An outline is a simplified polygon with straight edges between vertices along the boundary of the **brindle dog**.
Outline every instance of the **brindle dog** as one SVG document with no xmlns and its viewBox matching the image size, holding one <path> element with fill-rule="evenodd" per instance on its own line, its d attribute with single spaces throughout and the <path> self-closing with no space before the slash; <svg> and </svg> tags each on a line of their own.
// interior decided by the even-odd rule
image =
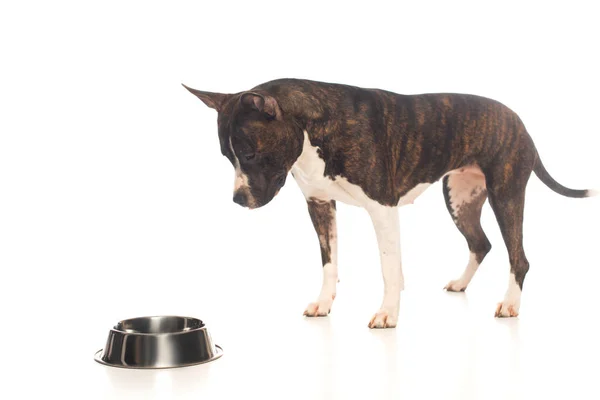
<svg viewBox="0 0 600 400">
<path fill-rule="evenodd" d="M 480 224 L 481 209 L 487 198 L 499 224 L 510 258 L 510 282 L 504 300 L 498 304 L 495 314 L 498 318 L 518 316 L 522 287 L 529 265 L 523 247 L 523 215 L 526 186 L 532 171 L 551 189 L 565 196 L 581 198 L 592 196 L 592 191 L 569 189 L 556 182 L 545 169 L 533 142 L 520 118 L 511 110 L 499 102 L 479 96 L 463 94 L 437 94 L 403 95 L 381 90 L 304 80 L 283 79 L 264 83 L 248 91 L 232 94 L 204 92 L 184 86 L 208 106 L 218 111 L 218 129 L 221 151 L 235 167 L 234 201 L 251 209 L 268 204 L 284 184 L 290 170 L 306 198 L 309 213 L 319 238 L 323 265 L 323 286 L 317 301 L 308 305 L 306 316 L 324 316 L 329 313 L 336 292 L 337 274 L 336 201 L 364 207 L 371 217 L 377 236 L 385 288 L 382 305 L 368 325 L 373 328 L 395 327 L 398 319 L 400 293 L 404 288 L 401 264 L 397 207 L 410 203 L 431 184 L 441 179 L 447 207 L 456 225 L 467 241 L 470 252 L 470 260 L 462 276 L 445 287 L 450 291 L 464 291 L 491 246 Z"/>
</svg>

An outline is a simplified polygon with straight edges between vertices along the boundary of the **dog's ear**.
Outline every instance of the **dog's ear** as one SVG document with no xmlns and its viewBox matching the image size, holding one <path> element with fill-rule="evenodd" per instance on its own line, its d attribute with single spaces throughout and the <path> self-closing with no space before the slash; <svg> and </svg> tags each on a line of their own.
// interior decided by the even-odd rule
<svg viewBox="0 0 600 400">
<path fill-rule="evenodd" d="M 260 94 L 255 92 L 247 92 L 243 93 L 240 99 L 241 104 L 245 107 L 249 107 L 258 111 L 265 114 L 271 118 L 281 119 L 281 110 L 275 98 L 271 96 L 267 95 Z"/>
<path fill-rule="evenodd" d="M 204 102 L 207 106 L 216 110 L 219 112 L 229 96 L 228 94 L 217 93 L 201 91 L 194 89 L 189 87 L 184 84 L 182 84 L 185 88 Z"/>
</svg>

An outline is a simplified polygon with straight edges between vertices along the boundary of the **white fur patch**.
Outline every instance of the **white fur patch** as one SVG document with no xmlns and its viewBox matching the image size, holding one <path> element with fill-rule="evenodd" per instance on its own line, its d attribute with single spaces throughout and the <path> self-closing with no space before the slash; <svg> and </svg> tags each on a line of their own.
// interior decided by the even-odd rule
<svg viewBox="0 0 600 400">
<path fill-rule="evenodd" d="M 322 287 L 317 301 L 309 304 L 305 310 L 304 315 L 311 316 L 324 316 L 328 315 L 336 295 L 336 289 L 338 278 L 338 273 L 337 264 L 333 262 L 325 264 L 323 267 L 323 278 Z"/>
<path fill-rule="evenodd" d="M 234 188 L 234 192 L 236 192 L 241 189 L 248 189 L 249 185 L 247 175 L 243 173 L 239 167 L 240 166 L 236 166 L 235 171 Z"/>
<path fill-rule="evenodd" d="M 592 190 L 594 189 L 586 191 L 588 192 L 586 197 L 594 197 L 599 195 L 600 193 L 600 191 L 598 190 Z"/>
<path fill-rule="evenodd" d="M 379 206 L 368 209 L 376 233 L 380 254 L 381 266 L 384 283 L 384 297 L 379 311 L 374 315 L 369 324 L 370 328 L 382 328 L 395 327 L 398 321 L 400 298 L 401 291 L 404 289 L 404 280 L 401 261 L 400 236 L 398 209 L 397 207 L 388 207 L 379 205 Z"/>
<path fill-rule="evenodd" d="M 243 188 L 248 188 L 248 178 L 241 170 L 239 161 L 236 155 L 232 145 L 231 136 L 229 139 L 229 147 L 234 159 L 235 176 L 234 181 L 234 193 Z"/>
<path fill-rule="evenodd" d="M 235 170 L 234 175 L 234 186 L 233 190 L 234 194 L 240 191 L 244 191 L 247 198 L 248 206 L 253 207 L 255 206 L 256 202 L 254 198 L 251 193 L 247 175 L 241 170 L 240 164 L 232 145 L 231 138 L 230 136 L 229 140 L 229 144 L 234 160 L 234 166 Z"/>
<path fill-rule="evenodd" d="M 470 204 L 472 200 L 481 194 L 481 193 L 486 187 L 485 177 L 479 168 L 470 167 L 453 171 L 449 174 L 448 183 L 451 209 L 453 209 L 453 216 L 456 217 L 460 214 L 461 207 L 465 204 Z"/>
<path fill-rule="evenodd" d="M 472 279 L 480 264 L 477 261 L 475 253 L 470 252 L 468 264 L 463 273 L 459 279 L 450 281 L 445 288 L 447 290 L 456 292 L 460 291 L 464 291 Z"/>
<path fill-rule="evenodd" d="M 498 304 L 496 311 L 496 317 L 514 317 L 518 316 L 520 306 L 521 294 L 521 289 L 516 281 L 515 276 L 511 271 L 509 278 L 509 283 L 508 288 L 503 301 Z"/>
<path fill-rule="evenodd" d="M 399 201 L 398 206 L 405 206 L 403 205 L 413 204 L 416 198 L 422 194 L 431 184 L 429 183 L 420 183 L 412 189 L 402 197 L 401 197 Z"/>
<path fill-rule="evenodd" d="M 357 206 L 363 206 L 365 201 L 369 200 L 362 190 L 358 187 L 349 183 L 343 178 L 337 178 L 334 180 L 328 177 L 324 176 L 325 166 L 325 162 L 318 154 L 318 147 L 312 146 L 308 137 L 308 133 L 304 130 L 304 136 L 303 151 L 292 167 L 291 171 L 293 176 L 300 188 L 306 198 L 314 198 L 326 201 L 334 200 Z M 355 194 L 348 193 L 348 189 Z"/>
</svg>

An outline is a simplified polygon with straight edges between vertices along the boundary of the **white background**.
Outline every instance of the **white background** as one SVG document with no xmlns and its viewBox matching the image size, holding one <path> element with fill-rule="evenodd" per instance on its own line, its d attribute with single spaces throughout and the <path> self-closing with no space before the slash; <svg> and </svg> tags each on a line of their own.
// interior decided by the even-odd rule
<svg viewBox="0 0 600 400">
<path fill-rule="evenodd" d="M 548 395 L 581 399 L 598 397 L 598 307 L 600 200 L 562 198 L 531 177 L 526 207 L 525 248 L 532 267 L 525 283 L 519 319 L 495 320 L 492 314 L 506 287 L 508 270 L 507 254 L 489 205 L 484 208 L 483 225 L 494 247 L 465 294 L 444 293 L 443 286 L 462 272 L 468 257 L 466 244 L 446 212 L 440 183 L 429 188 L 415 204 L 400 210 L 405 284 L 398 329 L 370 332 L 366 324 L 381 302 L 382 284 L 375 235 L 364 210 L 338 205 L 340 280 L 337 298 L 329 319 L 303 319 L 304 306 L 317 297 L 321 276 L 319 247 L 300 191 L 291 178 L 277 198 L 265 208 L 250 212 L 232 203 L 233 168 L 219 152 L 215 113 L 180 86 L 181 82 L 202 90 L 238 92 L 275 78 L 292 77 L 383 88 L 401 93 L 446 92 L 473 93 L 497 99 L 515 110 L 525 122 L 551 175 L 572 188 L 600 187 L 598 41 L 600 30 L 592 3 L 552 3 L 362 2 L 246 2 L 20 1 L 0 5 L 0 233 L 1 303 L 0 398 L 226 398 L 348 398 L 353 394 L 368 398 L 542 398 Z M 190 315 L 203 319 L 226 354 L 218 361 L 201 366 L 169 371 L 112 370 L 93 362 L 93 354 L 103 346 L 109 328 L 121 318 L 162 314 Z"/>
</svg>

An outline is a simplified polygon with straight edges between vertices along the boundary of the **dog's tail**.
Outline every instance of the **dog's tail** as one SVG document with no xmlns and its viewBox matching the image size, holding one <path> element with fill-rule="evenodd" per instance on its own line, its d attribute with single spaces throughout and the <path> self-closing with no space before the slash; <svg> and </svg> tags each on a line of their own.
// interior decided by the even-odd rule
<svg viewBox="0 0 600 400">
<path fill-rule="evenodd" d="M 571 189 L 564 186 L 557 182 L 548 172 L 545 168 L 538 154 L 536 158 L 535 164 L 533 170 L 539 179 L 552 190 L 564 196 L 575 198 L 582 198 L 591 197 L 599 194 L 599 192 L 595 190 L 581 190 Z"/>
</svg>

